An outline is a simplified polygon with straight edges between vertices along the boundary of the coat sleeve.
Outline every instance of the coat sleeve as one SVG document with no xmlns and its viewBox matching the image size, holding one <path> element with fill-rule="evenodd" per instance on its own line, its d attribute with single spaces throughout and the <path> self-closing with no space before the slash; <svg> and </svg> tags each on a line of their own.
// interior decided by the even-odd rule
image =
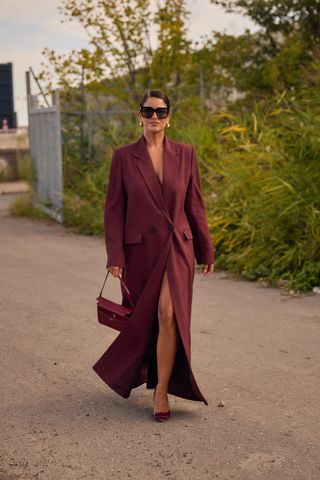
<svg viewBox="0 0 320 480">
<path fill-rule="evenodd" d="M 192 232 L 193 236 L 195 256 L 198 264 L 210 264 L 214 263 L 214 248 L 212 244 L 210 233 L 207 222 L 205 208 L 201 192 L 200 178 L 198 164 L 194 148 L 192 146 L 191 161 L 191 173 L 189 183 L 187 189 L 185 203 L 185 210 Z"/>
<path fill-rule="evenodd" d="M 107 262 L 106 267 L 113 266 L 125 267 L 125 258 L 123 244 L 124 223 L 126 210 L 126 192 L 123 184 L 121 158 L 118 151 L 115 150 L 112 157 L 107 190 L 105 199 L 104 218 L 104 224 L 105 240 L 107 255 Z"/>
</svg>

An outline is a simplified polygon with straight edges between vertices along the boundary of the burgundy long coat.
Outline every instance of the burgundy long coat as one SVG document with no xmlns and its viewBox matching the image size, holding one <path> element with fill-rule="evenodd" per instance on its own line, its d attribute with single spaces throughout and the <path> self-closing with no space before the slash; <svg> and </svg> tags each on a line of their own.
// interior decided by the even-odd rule
<svg viewBox="0 0 320 480">
<path fill-rule="evenodd" d="M 196 259 L 198 264 L 211 264 L 214 260 L 214 251 L 211 241 L 201 192 L 198 167 L 194 149 L 191 145 L 176 142 L 165 136 L 164 145 L 163 186 L 156 173 L 143 135 L 137 142 L 116 148 L 113 154 L 105 205 L 105 237 L 107 253 L 107 266 L 124 266 L 123 278 L 133 297 L 135 308 L 128 325 L 116 338 L 111 345 L 93 367 L 94 371 L 115 391 L 125 398 L 129 397 L 132 389 L 146 382 L 146 388 L 154 388 L 157 383 L 156 345 L 158 330 L 157 307 L 163 274 L 166 268 L 179 335 L 178 349 L 167 393 L 191 400 L 207 402 L 197 386 L 191 367 L 191 343 L 190 330 L 192 295 Z M 128 305 L 124 297 L 121 303 Z"/>
</svg>

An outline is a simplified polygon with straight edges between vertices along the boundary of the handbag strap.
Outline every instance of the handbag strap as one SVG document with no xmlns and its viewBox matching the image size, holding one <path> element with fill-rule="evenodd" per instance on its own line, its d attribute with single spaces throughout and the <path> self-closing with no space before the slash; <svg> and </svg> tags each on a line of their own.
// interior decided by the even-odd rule
<svg viewBox="0 0 320 480">
<path fill-rule="evenodd" d="M 126 295 L 129 302 L 132 308 L 134 308 L 134 305 L 131 294 L 130 293 L 121 276 L 119 276 L 120 283 L 122 290 Z M 110 272 L 108 270 L 102 286 L 99 296 L 100 297 L 102 296 L 102 292 L 106 282 L 108 276 Z"/>
</svg>

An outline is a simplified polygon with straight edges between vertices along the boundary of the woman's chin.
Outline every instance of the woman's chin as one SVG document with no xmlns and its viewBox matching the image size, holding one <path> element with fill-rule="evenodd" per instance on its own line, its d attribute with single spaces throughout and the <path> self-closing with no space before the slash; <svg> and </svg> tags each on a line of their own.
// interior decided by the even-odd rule
<svg viewBox="0 0 320 480">
<path fill-rule="evenodd" d="M 161 132 L 163 129 L 162 130 L 161 126 L 157 125 L 148 125 L 147 130 L 147 131 L 154 133 Z"/>
</svg>

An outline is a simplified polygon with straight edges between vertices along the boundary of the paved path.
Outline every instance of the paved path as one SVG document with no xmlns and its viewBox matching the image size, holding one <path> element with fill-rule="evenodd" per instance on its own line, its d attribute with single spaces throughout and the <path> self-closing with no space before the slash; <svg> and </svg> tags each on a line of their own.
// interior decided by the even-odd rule
<svg viewBox="0 0 320 480">
<path fill-rule="evenodd" d="M 0 195 L 1 286 L 0 291 L 1 333 L 0 339 L 1 451 L 0 479 L 84 480 L 203 480 L 210 479 L 231 480 L 320 480 L 320 358 L 319 345 L 320 323 L 320 295 L 289 300 L 277 290 L 242 281 L 234 281 L 221 272 L 205 279 L 197 275 L 195 282 L 192 327 L 193 368 L 200 387 L 208 400 L 209 406 L 169 396 L 174 415 L 166 424 L 158 424 L 152 420 L 152 392 L 141 386 L 126 400 L 116 394 L 103 383 L 91 368 L 117 334 L 96 322 L 95 299 L 105 274 L 105 251 L 102 239 L 75 235 L 53 222 L 10 217 L 6 209 L 14 195 Z M 108 292 L 116 294 L 118 290 L 117 280 L 111 278 Z M 217 406 L 222 400 L 225 407 Z"/>
<path fill-rule="evenodd" d="M 31 189 L 30 188 L 27 182 L 23 181 L 12 181 L 8 182 L 0 182 L 0 195 L 3 194 L 9 194 L 27 192 Z"/>
</svg>

